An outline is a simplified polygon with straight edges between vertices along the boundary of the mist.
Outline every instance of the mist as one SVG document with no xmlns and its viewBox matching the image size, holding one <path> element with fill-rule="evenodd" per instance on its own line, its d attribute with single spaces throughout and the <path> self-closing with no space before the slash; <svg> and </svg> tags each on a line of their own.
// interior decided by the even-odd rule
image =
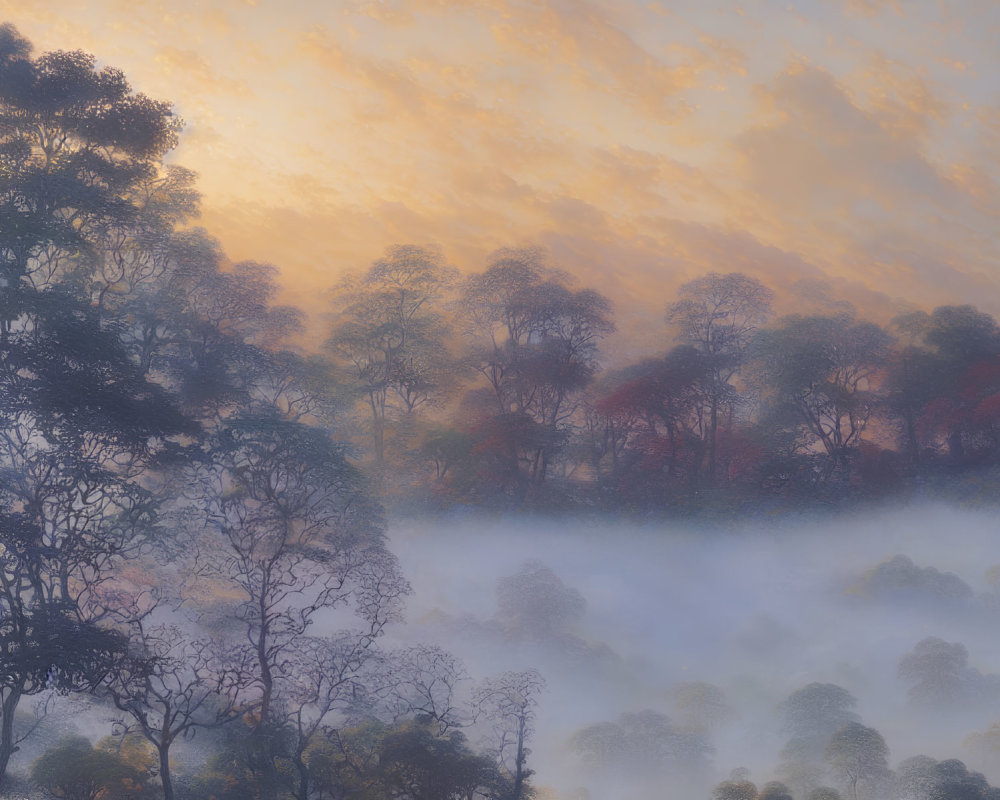
<svg viewBox="0 0 1000 800">
<path fill-rule="evenodd" d="M 922 709 L 908 697 L 908 684 L 897 676 L 897 661 L 928 636 L 964 644 L 969 654 L 969 667 L 985 675 L 1000 671 L 1000 648 L 993 633 L 997 613 L 985 573 L 996 560 L 994 515 L 987 511 L 919 503 L 872 513 L 798 517 L 713 527 L 668 523 L 635 524 L 619 521 L 455 517 L 443 522 L 416 523 L 397 520 L 391 527 L 392 546 L 414 588 L 407 612 L 406 640 L 436 641 L 461 657 L 473 675 L 534 666 L 547 678 L 531 759 L 538 787 L 550 787 L 559 798 L 601 796 L 602 769 L 590 769 L 568 744 L 575 730 L 647 708 L 663 713 L 676 722 L 676 685 L 703 681 L 722 688 L 731 712 L 711 730 L 712 757 L 698 789 L 704 797 L 735 768 L 746 767 L 758 785 L 774 778 L 784 740 L 776 708 L 793 691 L 813 682 L 838 684 L 857 698 L 857 714 L 886 737 L 892 765 L 917 754 L 965 760 L 994 780 L 999 776 L 962 744 L 967 734 L 987 728 L 1000 713 L 999 695 L 987 693 L 965 710 Z M 548 637 L 510 623 L 497 609 L 497 582 L 525 568 L 546 568 L 571 592 L 579 592 L 586 604 L 575 620 L 558 614 Z M 535 605 L 542 620 L 554 602 L 551 591 Z M 614 796 L 643 798 L 641 783 L 625 793 L 619 784 Z M 949 592 L 958 580 L 972 592 Z M 902 580 L 885 565 L 904 566 Z"/>
</svg>

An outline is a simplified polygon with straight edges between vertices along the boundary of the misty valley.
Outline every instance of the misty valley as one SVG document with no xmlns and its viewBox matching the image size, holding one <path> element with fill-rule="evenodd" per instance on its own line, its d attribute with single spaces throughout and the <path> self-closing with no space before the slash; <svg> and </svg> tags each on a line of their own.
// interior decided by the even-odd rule
<svg viewBox="0 0 1000 800">
<path fill-rule="evenodd" d="M 387 625 L 367 668 L 350 678 L 370 691 L 363 710 L 342 698 L 338 761 L 325 738 L 311 745 L 306 758 L 317 776 L 313 797 L 397 797 L 410 795 L 352 782 L 347 768 L 371 757 L 376 742 L 401 745 L 393 736 L 433 735 L 492 753 L 496 731 L 476 712 L 484 688 L 501 679 L 531 677 L 528 754 L 532 794 L 540 798 L 645 800 L 649 798 L 993 798 L 1000 730 L 1000 647 L 994 634 L 1000 600 L 994 514 L 940 503 L 832 516 L 813 515 L 724 526 L 696 524 L 459 515 L 430 522 L 392 521 L 388 540 L 412 586 L 404 618 Z M 105 701 L 60 692 L 12 762 L 15 769 L 45 762 L 46 753 L 70 760 L 66 736 L 84 737 L 140 769 L 149 756 L 135 737 L 109 745 L 110 719 L 123 719 Z M 233 731 L 208 725 L 191 741 L 179 738 L 171 754 L 179 797 L 242 797 L 257 788 L 232 776 L 211 784 L 206 752 L 234 747 Z M 447 787 L 448 755 L 413 739 L 407 773 L 411 786 L 427 781 L 416 797 L 494 797 L 488 784 Z M 336 614 L 316 620 L 311 637 L 338 635 Z M 838 754 L 835 737 L 846 730 L 858 735 Z M 185 634 L 194 639 L 204 615 Z M 137 788 L 116 796 L 145 797 Z"/>
<path fill-rule="evenodd" d="M 632 525 L 610 520 L 570 524 L 541 520 L 464 521 L 421 527 L 403 526 L 392 541 L 414 583 L 406 634 L 441 643 L 460 656 L 472 672 L 535 667 L 546 677 L 531 755 L 538 785 L 566 798 L 828 797 L 911 798 L 994 797 L 987 781 L 997 782 L 996 723 L 1000 716 L 1000 650 L 994 633 L 998 607 L 994 514 L 935 505 L 853 515 L 748 523 L 736 526 Z M 877 731 L 875 744 L 831 753 L 831 739 L 849 723 Z M 840 792 L 820 795 L 821 786 Z"/>
<path fill-rule="evenodd" d="M 644 341 L 618 331 L 634 311 L 577 282 L 571 263 L 530 242 L 496 246 L 482 263 L 451 264 L 437 244 L 387 244 L 369 265 L 333 275 L 321 319 L 279 302 L 278 268 L 252 260 L 233 262 L 199 221 L 198 177 L 170 159 L 184 128 L 171 105 L 133 90 L 123 72 L 80 50 L 38 53 L 12 24 L 0 24 L 0 797 L 77 800 L 1000 800 L 1000 549 L 996 548 L 1000 453 L 1000 324 L 974 305 L 895 303 L 889 314 L 866 316 L 821 280 L 780 286 L 738 271 L 687 275 L 662 297 L 662 313 Z"/>
</svg>

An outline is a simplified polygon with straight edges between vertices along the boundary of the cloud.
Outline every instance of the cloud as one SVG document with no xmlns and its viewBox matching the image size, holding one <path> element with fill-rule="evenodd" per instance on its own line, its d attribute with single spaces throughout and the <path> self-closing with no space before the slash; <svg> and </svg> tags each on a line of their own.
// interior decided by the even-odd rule
<svg viewBox="0 0 1000 800">
<path fill-rule="evenodd" d="M 242 96 L 249 95 L 251 91 L 249 84 L 245 79 L 232 78 L 218 73 L 200 53 L 193 49 L 184 49 L 169 45 L 165 45 L 158 48 L 154 57 L 154 61 L 166 79 L 171 79 L 191 91 Z"/>
<path fill-rule="evenodd" d="M 868 110 L 877 118 L 881 126 L 896 139 L 927 138 L 931 132 L 931 126 L 946 119 L 950 111 L 950 105 L 938 96 L 923 77 L 914 69 L 876 53 L 871 59 L 870 65 L 861 76 L 865 91 Z"/>
<path fill-rule="evenodd" d="M 903 11 L 898 0 L 840 0 L 842 7 L 848 14 L 859 15 L 866 17 L 872 17 L 882 13 L 884 10 L 891 10 L 896 14 L 902 16 Z"/>
<path fill-rule="evenodd" d="M 125 7 L 120 0 L 98 0 L 85 10 L 63 0 L 36 7 L 0 0 L 3 11 L 43 48 L 80 46 L 125 69 L 136 87 L 156 97 L 173 98 L 189 126 L 173 159 L 200 172 L 207 224 L 235 256 L 280 263 L 289 294 L 309 305 L 344 270 L 363 266 L 394 242 L 436 242 L 465 270 L 480 269 L 489 251 L 504 244 L 541 243 L 579 279 L 611 295 L 631 333 L 657 347 L 663 306 L 681 283 L 709 270 L 747 272 L 786 292 L 788 307 L 816 300 L 809 286 L 883 316 L 907 299 L 924 306 L 957 301 L 1000 306 L 996 274 L 1000 117 L 987 76 L 996 56 L 974 34 L 987 29 L 990 4 L 971 0 L 969 12 L 869 0 L 828 0 L 797 5 L 798 16 L 767 14 L 767 3 L 749 0 L 739 10 L 721 0 L 701 4 L 551 0 L 346 0 L 323 8 L 149 0 Z M 796 51 L 812 53 L 815 60 L 786 61 Z"/>
<path fill-rule="evenodd" d="M 883 83 L 887 90 L 874 105 L 862 106 L 831 73 L 801 62 L 783 71 L 761 94 L 761 108 L 770 118 L 739 135 L 733 143 L 742 160 L 742 177 L 759 205 L 764 207 L 779 241 L 804 254 L 827 251 L 822 263 L 836 263 L 839 272 L 878 287 L 902 286 L 920 302 L 943 302 L 962 296 L 983 298 L 985 266 L 997 256 L 995 239 L 988 235 L 995 225 L 996 208 L 983 203 L 979 196 L 990 189 L 969 180 L 969 175 L 936 162 L 924 150 L 923 123 L 912 121 L 942 115 L 941 105 L 911 82 Z M 898 121 L 909 118 L 903 135 Z"/>
</svg>

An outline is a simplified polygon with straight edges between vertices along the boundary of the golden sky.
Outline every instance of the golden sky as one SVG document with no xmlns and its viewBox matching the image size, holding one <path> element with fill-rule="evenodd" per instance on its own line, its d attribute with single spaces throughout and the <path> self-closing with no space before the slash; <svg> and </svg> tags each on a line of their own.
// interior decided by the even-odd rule
<svg viewBox="0 0 1000 800">
<path fill-rule="evenodd" d="M 204 199 L 202 222 L 234 258 L 272 262 L 280 268 L 287 301 L 320 311 L 326 291 L 344 272 L 364 267 L 393 243 L 435 243 L 465 272 L 480 269 L 493 248 L 521 244 L 543 244 L 557 265 L 614 299 L 623 328 L 652 342 L 663 335 L 662 310 L 679 284 L 709 270 L 748 272 L 779 289 L 816 307 L 844 297 L 884 319 L 903 306 L 964 302 L 1000 315 L 1000 5 L 993 0 L 653 0 L 37 0 L 0 0 L 0 21 L 10 21 L 41 50 L 81 48 L 124 70 L 137 90 L 173 102 L 187 126 L 172 160 L 198 171 Z"/>
</svg>

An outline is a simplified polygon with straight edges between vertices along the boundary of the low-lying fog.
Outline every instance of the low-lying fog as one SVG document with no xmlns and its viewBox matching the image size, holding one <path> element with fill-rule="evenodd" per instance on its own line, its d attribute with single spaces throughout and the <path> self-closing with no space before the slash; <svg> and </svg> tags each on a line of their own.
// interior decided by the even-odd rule
<svg viewBox="0 0 1000 800">
<path fill-rule="evenodd" d="M 394 522 L 390 539 L 415 592 L 408 602 L 407 623 L 389 635 L 397 642 L 436 642 L 459 656 L 476 679 L 508 669 L 538 668 L 546 678 L 530 760 L 538 787 L 548 787 L 562 798 L 646 798 L 649 791 L 631 769 L 627 789 L 609 759 L 584 758 L 569 742 L 574 733 L 593 723 L 618 723 L 627 730 L 622 713 L 650 710 L 666 714 L 678 730 L 696 730 L 708 737 L 715 750 L 694 794 L 657 790 L 655 797 L 704 797 L 735 768 L 748 767 L 758 786 L 778 776 L 779 753 L 787 739 L 776 708 L 790 693 L 812 682 L 838 684 L 857 698 L 856 714 L 886 738 L 892 765 L 921 752 L 937 759 L 960 758 L 996 783 L 1000 775 L 966 737 L 1000 720 L 1000 637 L 996 635 L 1000 610 L 989 570 L 1000 561 L 996 514 L 988 511 L 923 506 L 863 515 L 789 519 L 723 527 L 685 526 L 681 524 L 460 518 L 435 523 Z M 961 649 L 925 642 L 915 673 L 907 680 L 897 674 L 899 659 L 928 637 L 964 645 L 969 655 L 964 665 Z M 685 683 L 711 683 L 725 693 L 706 703 L 685 702 Z"/>
</svg>

